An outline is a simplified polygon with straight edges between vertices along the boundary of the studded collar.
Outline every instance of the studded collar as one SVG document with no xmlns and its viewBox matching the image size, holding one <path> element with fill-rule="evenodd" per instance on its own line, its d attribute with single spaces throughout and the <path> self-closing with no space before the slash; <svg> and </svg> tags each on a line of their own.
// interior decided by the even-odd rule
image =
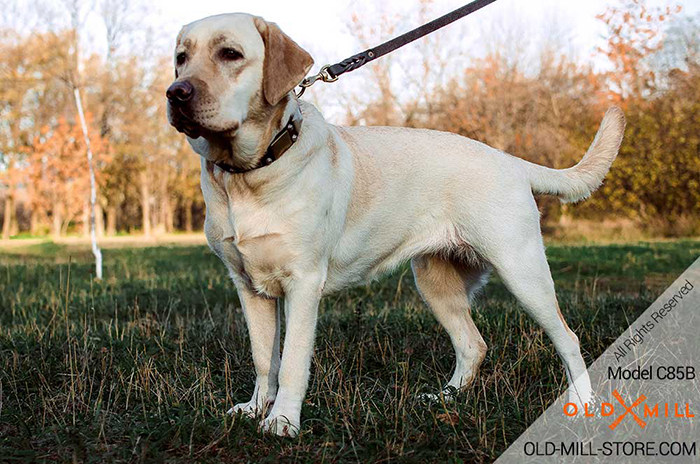
<svg viewBox="0 0 700 464">
<path fill-rule="evenodd" d="M 236 168 L 230 164 L 222 162 L 215 162 L 214 164 L 223 170 L 231 174 L 244 173 L 270 165 L 282 156 L 298 139 L 303 121 L 303 117 L 299 105 L 291 116 L 284 128 L 276 134 L 266 151 L 264 155 L 255 166 L 247 169 Z"/>
</svg>

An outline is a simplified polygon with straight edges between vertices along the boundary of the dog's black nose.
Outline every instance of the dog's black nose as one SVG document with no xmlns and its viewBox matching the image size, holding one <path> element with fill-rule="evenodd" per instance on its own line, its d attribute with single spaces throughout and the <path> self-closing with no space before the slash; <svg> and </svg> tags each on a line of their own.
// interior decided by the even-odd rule
<svg viewBox="0 0 700 464">
<path fill-rule="evenodd" d="M 179 81 L 174 83 L 166 90 L 166 95 L 168 99 L 171 103 L 178 104 L 186 103 L 187 101 L 191 100 L 194 94 L 194 86 L 188 81 Z"/>
</svg>

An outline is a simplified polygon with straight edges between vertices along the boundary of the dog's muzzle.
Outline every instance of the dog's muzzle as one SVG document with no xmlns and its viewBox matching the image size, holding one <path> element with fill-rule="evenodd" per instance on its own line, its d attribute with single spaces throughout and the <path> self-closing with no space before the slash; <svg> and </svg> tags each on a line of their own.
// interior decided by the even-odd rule
<svg viewBox="0 0 700 464">
<path fill-rule="evenodd" d="M 171 125 L 181 132 L 192 138 L 196 138 L 200 136 L 199 125 L 188 114 L 191 110 L 191 105 L 195 92 L 194 86 L 188 81 L 176 81 L 166 90 L 166 96 L 168 100 L 169 117 Z"/>
</svg>

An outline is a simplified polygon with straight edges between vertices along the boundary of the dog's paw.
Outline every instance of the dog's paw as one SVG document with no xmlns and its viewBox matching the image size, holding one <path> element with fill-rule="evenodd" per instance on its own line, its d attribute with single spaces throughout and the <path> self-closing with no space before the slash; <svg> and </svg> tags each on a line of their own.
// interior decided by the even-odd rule
<svg viewBox="0 0 700 464">
<path fill-rule="evenodd" d="M 428 393 L 422 393 L 417 396 L 417 398 L 421 401 L 427 403 L 438 403 L 442 402 L 442 396 L 444 396 L 440 394 Z"/>
<path fill-rule="evenodd" d="M 272 433 L 279 436 L 294 437 L 298 435 L 300 428 L 300 420 L 297 418 L 292 418 L 282 414 L 274 414 L 272 411 L 269 416 L 261 422 L 261 428 L 264 433 Z"/>
<path fill-rule="evenodd" d="M 418 400 L 428 403 L 448 403 L 454 401 L 455 398 L 459 391 L 453 387 L 449 386 L 437 394 L 431 393 L 422 393 L 418 395 Z"/>
<path fill-rule="evenodd" d="M 230 409 L 227 413 L 231 415 L 235 415 L 240 413 L 245 416 L 252 418 L 264 415 L 265 412 L 268 408 L 271 402 L 263 403 L 258 402 L 254 400 L 250 400 L 250 401 L 243 403 L 236 404 L 233 408 Z"/>
<path fill-rule="evenodd" d="M 574 391 L 573 389 L 569 389 L 568 394 L 568 399 L 567 403 L 570 403 L 575 405 L 578 411 L 582 411 L 586 408 L 590 410 L 594 407 L 594 401 L 592 393 L 590 390 L 582 390 Z"/>
<path fill-rule="evenodd" d="M 580 421 L 584 415 L 596 414 L 597 403 L 595 398 L 589 390 L 578 392 L 570 390 L 568 391 L 566 403 L 563 404 L 564 415 L 571 421 Z"/>
</svg>

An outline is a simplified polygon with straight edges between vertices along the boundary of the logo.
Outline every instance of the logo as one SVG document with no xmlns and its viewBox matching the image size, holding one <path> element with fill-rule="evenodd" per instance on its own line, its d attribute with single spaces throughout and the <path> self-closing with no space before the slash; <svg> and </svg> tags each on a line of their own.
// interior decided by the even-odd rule
<svg viewBox="0 0 700 464">
<path fill-rule="evenodd" d="M 616 420 L 608 427 L 612 430 L 615 429 L 627 414 L 631 414 L 632 418 L 636 421 L 638 425 L 642 428 L 646 426 L 645 422 L 639 418 L 632 409 L 636 407 L 645 401 L 646 397 L 642 395 L 629 407 L 627 407 L 624 401 L 619 393 L 615 389 L 612 394 L 618 402 L 622 405 L 625 410 L 622 414 L 618 416 Z"/>
<path fill-rule="evenodd" d="M 600 417 L 611 417 L 618 413 L 613 421 L 608 427 L 613 431 L 627 416 L 643 429 L 647 426 L 647 421 L 661 417 L 671 418 L 673 420 L 683 418 L 692 418 L 696 416 L 690 410 L 690 404 L 672 403 L 667 402 L 663 403 L 657 403 L 652 406 L 648 403 L 646 403 L 647 397 L 642 394 L 637 399 L 630 403 L 626 402 L 617 390 L 613 390 L 612 394 L 618 404 L 607 402 L 601 403 Z M 563 411 L 566 416 L 573 417 L 579 414 L 579 407 L 574 403 L 565 403 Z M 585 403 L 582 412 L 584 417 L 596 417 L 595 411 L 591 411 L 588 403 Z"/>
</svg>

